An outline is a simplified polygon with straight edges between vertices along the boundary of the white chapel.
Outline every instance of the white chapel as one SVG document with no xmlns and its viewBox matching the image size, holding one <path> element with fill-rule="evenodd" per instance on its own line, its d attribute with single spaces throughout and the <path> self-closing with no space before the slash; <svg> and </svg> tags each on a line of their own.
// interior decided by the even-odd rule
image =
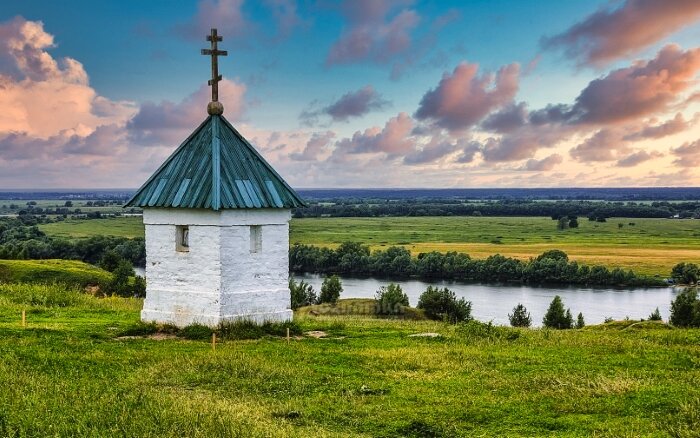
<svg viewBox="0 0 700 438">
<path fill-rule="evenodd" d="M 201 52 L 212 57 L 212 100 L 207 107 L 208 116 L 156 171 L 127 203 L 125 207 L 142 207 L 145 228 L 147 290 L 141 317 L 142 321 L 172 324 L 181 327 L 196 323 L 214 327 L 223 322 L 243 319 L 257 322 L 290 320 L 292 316 L 288 283 L 289 222 L 292 208 L 305 206 L 304 202 L 255 149 L 223 116 L 223 106 L 218 100 L 218 82 L 222 79 L 218 72 L 217 56 L 228 54 L 216 47 L 221 38 L 213 28 L 207 39 L 212 47 Z"/>
</svg>

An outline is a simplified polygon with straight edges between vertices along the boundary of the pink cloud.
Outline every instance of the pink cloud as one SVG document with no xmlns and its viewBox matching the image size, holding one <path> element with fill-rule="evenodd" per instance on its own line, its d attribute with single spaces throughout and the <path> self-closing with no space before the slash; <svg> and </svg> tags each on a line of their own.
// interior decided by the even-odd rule
<svg viewBox="0 0 700 438">
<path fill-rule="evenodd" d="M 681 132 L 689 128 L 693 123 L 693 121 L 686 121 L 681 113 L 677 113 L 674 118 L 657 125 L 647 125 L 638 131 L 624 137 L 625 140 L 631 141 L 649 139 L 657 139 Z"/>
<path fill-rule="evenodd" d="M 570 152 L 571 156 L 577 160 L 584 162 L 613 161 L 619 159 L 621 155 L 631 152 L 627 143 L 623 141 L 623 136 L 620 131 L 613 129 L 602 129 L 575 147 Z"/>
<path fill-rule="evenodd" d="M 592 81 L 578 96 L 572 110 L 571 118 L 578 123 L 613 123 L 628 120 L 663 111 L 676 101 L 680 94 L 695 84 L 695 77 L 700 69 L 700 48 L 683 51 L 679 46 L 671 44 L 664 47 L 653 60 L 635 62 L 629 67 L 613 70 L 602 78 Z"/>
<path fill-rule="evenodd" d="M 330 116 L 333 122 L 346 121 L 352 118 L 364 116 L 374 110 L 379 110 L 387 107 L 390 103 L 381 96 L 370 84 L 358 90 L 346 93 L 337 100 L 329 105 L 319 109 L 312 109 L 318 102 L 313 102 L 308 108 L 302 111 L 299 117 L 302 122 L 307 125 L 312 125 L 317 123 L 320 116 L 325 115 Z"/>
<path fill-rule="evenodd" d="M 209 35 L 211 28 L 217 28 L 219 35 L 223 35 L 226 41 L 232 41 L 244 39 L 248 33 L 253 31 L 253 26 L 246 18 L 243 13 L 242 8 L 245 0 L 200 0 L 197 5 L 197 12 L 190 22 L 180 25 L 175 28 L 176 32 L 182 36 L 193 40 L 204 41 L 205 36 Z"/>
<path fill-rule="evenodd" d="M 693 142 L 688 142 L 676 148 L 672 148 L 671 152 L 676 158 L 673 163 L 678 166 L 685 167 L 695 167 L 700 166 L 700 139 Z"/>
<path fill-rule="evenodd" d="M 633 153 L 619 160 L 616 164 L 616 166 L 621 167 L 633 167 L 644 162 L 657 158 L 663 157 L 662 153 L 655 151 L 648 152 L 643 150 Z"/>
<path fill-rule="evenodd" d="M 333 139 L 336 137 L 335 133 L 331 131 L 325 131 L 327 132 L 313 134 L 306 144 L 305 148 L 300 152 L 291 153 L 289 156 L 292 160 L 299 161 L 308 161 L 319 160 L 324 153 L 328 151 Z"/>
<path fill-rule="evenodd" d="M 422 98 L 415 116 L 419 120 L 428 120 L 433 121 L 439 126 L 452 131 L 462 131 L 475 125 L 479 122 L 490 112 L 511 102 L 518 90 L 519 64 L 511 64 L 503 67 L 495 74 L 486 74 L 478 75 L 479 65 L 462 62 L 454 70 L 451 74 L 445 73 L 436 88 L 428 91 Z"/>
<path fill-rule="evenodd" d="M 622 57 L 627 57 L 692 23 L 700 18 L 700 2 L 693 0 L 628 0 L 617 8 L 615 3 L 609 3 L 562 33 L 542 40 L 545 48 L 561 48 L 569 58 L 576 59 L 581 64 L 601 65 Z"/>
<path fill-rule="evenodd" d="M 563 162 L 562 156 L 558 154 L 553 154 L 539 160 L 533 159 L 527 160 L 521 170 L 532 171 L 550 171 Z"/>
<path fill-rule="evenodd" d="M 211 100 L 210 87 L 204 83 L 199 89 L 178 103 L 163 101 L 159 103 L 147 102 L 143 103 L 138 112 L 127 124 L 131 139 L 139 144 L 148 145 L 170 145 L 175 146 L 187 136 L 189 132 L 207 117 L 206 109 L 207 103 Z M 246 86 L 228 79 L 223 79 L 219 84 L 219 99 L 224 105 L 224 115 L 230 120 L 235 121 L 243 115 L 245 108 L 245 100 Z"/>
<path fill-rule="evenodd" d="M 376 127 L 369 128 L 362 132 L 358 131 L 350 138 L 343 139 L 337 143 L 334 156 L 342 156 L 346 154 L 384 153 L 391 157 L 405 154 L 414 150 L 415 142 L 411 135 L 414 126 L 414 122 L 408 114 L 402 112 L 388 121 L 383 129 Z"/>
<path fill-rule="evenodd" d="M 412 40 L 411 33 L 420 21 L 420 16 L 412 9 L 402 9 L 391 18 L 388 18 L 395 8 L 407 6 L 411 2 L 401 1 L 387 1 L 359 0 L 344 3 L 340 9 L 350 25 L 330 48 L 325 61 L 327 66 L 351 63 L 366 60 L 370 60 L 383 63 L 388 61 L 397 55 L 405 52 L 410 48 Z"/>
</svg>

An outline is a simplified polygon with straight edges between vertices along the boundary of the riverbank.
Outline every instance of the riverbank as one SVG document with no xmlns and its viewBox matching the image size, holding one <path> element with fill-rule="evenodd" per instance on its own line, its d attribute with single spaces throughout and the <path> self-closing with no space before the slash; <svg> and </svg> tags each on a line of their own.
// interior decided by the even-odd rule
<svg viewBox="0 0 700 438">
<path fill-rule="evenodd" d="M 44 435 L 115 436 L 367 436 L 635 436 L 693 436 L 699 428 L 697 410 L 700 405 L 700 370 L 696 367 L 700 330 L 672 329 L 663 324 L 623 322 L 567 331 L 509 329 L 476 323 L 457 326 L 431 321 L 386 320 L 359 316 L 309 316 L 296 319 L 303 332 L 323 332 L 291 338 L 265 336 L 255 340 L 220 342 L 213 352 L 210 342 L 166 337 L 122 335 L 137 325 L 142 299 L 99 298 L 40 285 L 42 297 L 61 293 L 61 300 L 44 300 L 42 305 L 23 301 L 23 295 L 9 295 L 0 287 L 0 393 L 0 435 Z M 20 312 L 27 312 L 27 328 L 21 328 Z M 424 333 L 437 333 L 439 337 L 411 336 Z"/>
</svg>

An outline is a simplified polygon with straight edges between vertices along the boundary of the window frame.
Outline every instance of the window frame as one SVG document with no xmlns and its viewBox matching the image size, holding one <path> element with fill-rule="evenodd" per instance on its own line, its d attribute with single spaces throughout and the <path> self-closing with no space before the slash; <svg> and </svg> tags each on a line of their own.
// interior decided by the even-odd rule
<svg viewBox="0 0 700 438">
<path fill-rule="evenodd" d="M 175 239 L 176 243 L 176 252 L 189 252 L 190 248 L 189 243 L 189 225 L 176 225 L 176 235 Z"/>
</svg>

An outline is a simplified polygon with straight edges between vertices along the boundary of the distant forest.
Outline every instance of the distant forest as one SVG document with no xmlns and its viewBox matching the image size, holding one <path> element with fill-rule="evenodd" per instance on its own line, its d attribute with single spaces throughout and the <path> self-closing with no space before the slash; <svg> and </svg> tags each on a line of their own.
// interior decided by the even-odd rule
<svg viewBox="0 0 700 438">
<path fill-rule="evenodd" d="M 300 189 L 299 194 L 308 201 L 309 207 L 292 211 L 295 218 L 316 217 L 438 216 L 526 216 L 559 218 L 564 217 L 586 217 L 590 220 L 603 220 L 613 217 L 644 218 L 700 218 L 700 188 L 554 188 L 550 189 Z M 99 200 L 93 202 L 110 203 L 116 207 L 125 202 L 133 192 L 129 190 L 100 190 L 96 191 L 0 191 L 0 200 L 9 201 L 12 208 L 2 212 L 46 216 L 53 214 L 65 216 L 82 212 L 78 210 L 35 208 L 30 207 L 31 200 L 53 200 L 69 202 L 76 201 Z M 100 212 L 92 212 L 96 219 L 100 217 Z M 124 212 L 134 213 L 138 211 L 132 209 Z"/>
</svg>

